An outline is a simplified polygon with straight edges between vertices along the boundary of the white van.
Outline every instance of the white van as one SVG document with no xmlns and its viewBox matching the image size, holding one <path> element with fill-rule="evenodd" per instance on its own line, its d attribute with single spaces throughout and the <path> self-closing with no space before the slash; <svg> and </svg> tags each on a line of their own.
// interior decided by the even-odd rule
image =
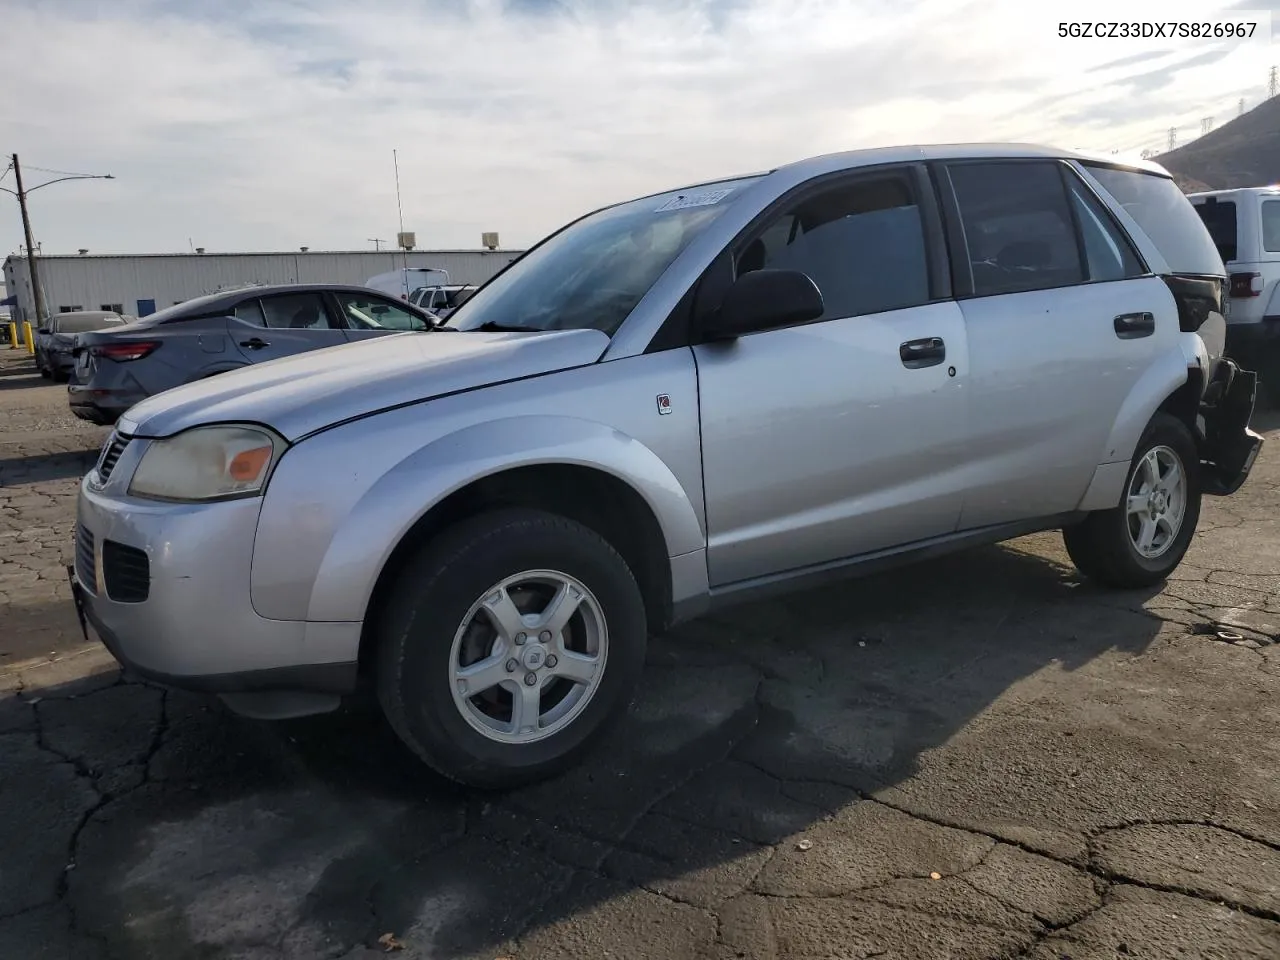
<svg viewBox="0 0 1280 960">
<path fill-rule="evenodd" d="M 448 272 L 442 269 L 428 268 L 403 268 L 376 275 L 368 280 L 365 285 L 380 292 L 406 300 L 413 291 L 426 286 L 447 284 L 451 281 Z"/>
<path fill-rule="evenodd" d="M 1200 192 L 1188 196 L 1213 238 L 1229 275 L 1229 310 L 1227 332 L 1227 350 L 1247 367 L 1258 371 L 1263 388 L 1273 404 L 1280 405 L 1280 185 Z"/>
</svg>

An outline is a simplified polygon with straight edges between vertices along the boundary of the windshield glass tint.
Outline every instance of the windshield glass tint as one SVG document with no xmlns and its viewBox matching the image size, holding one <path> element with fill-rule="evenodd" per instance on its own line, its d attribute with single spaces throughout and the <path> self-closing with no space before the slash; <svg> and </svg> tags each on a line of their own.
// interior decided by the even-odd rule
<svg viewBox="0 0 1280 960">
<path fill-rule="evenodd" d="M 1166 261 L 1171 271 L 1179 273 L 1221 276 L 1225 274 L 1222 258 L 1207 229 L 1191 203 L 1172 179 L 1159 175 L 1086 163 L 1085 167 L 1140 226 Z"/>
<path fill-rule="evenodd" d="M 595 328 L 612 336 L 673 260 L 757 178 L 750 178 L 705 185 L 633 201 L 594 213 L 549 238 L 467 299 L 445 325 L 460 330 L 476 330 L 488 325 L 542 330 Z"/>
</svg>

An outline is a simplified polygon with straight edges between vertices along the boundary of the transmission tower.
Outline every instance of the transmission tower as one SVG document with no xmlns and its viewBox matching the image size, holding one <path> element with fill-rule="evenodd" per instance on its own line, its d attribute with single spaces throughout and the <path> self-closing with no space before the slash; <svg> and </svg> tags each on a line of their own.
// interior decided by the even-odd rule
<svg viewBox="0 0 1280 960">
<path fill-rule="evenodd" d="M 1201 131 L 1202 135 L 1209 133 L 1213 125 L 1213 117 L 1207 117 L 1201 119 Z"/>
<path fill-rule="evenodd" d="M 1242 116 L 1245 111 L 1245 99 L 1240 97 L 1238 104 L 1238 116 Z"/>
<path fill-rule="evenodd" d="M 1277 67 L 1273 65 L 1270 69 L 1269 80 L 1269 97 L 1276 97 L 1278 90 L 1278 82 Z"/>
<path fill-rule="evenodd" d="M 1168 150 L 1171 151 L 1175 148 L 1177 136 L 1177 127 L 1170 127 L 1168 133 Z"/>
</svg>

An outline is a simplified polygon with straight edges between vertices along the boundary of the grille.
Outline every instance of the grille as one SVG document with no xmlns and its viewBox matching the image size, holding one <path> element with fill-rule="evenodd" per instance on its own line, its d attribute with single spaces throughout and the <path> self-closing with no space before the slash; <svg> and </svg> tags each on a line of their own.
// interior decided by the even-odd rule
<svg viewBox="0 0 1280 960">
<path fill-rule="evenodd" d="M 138 603 L 146 601 L 149 594 L 149 557 L 144 551 L 109 540 L 104 540 L 102 546 L 104 589 L 107 595 L 113 602 Z"/>
<path fill-rule="evenodd" d="M 129 442 L 130 438 L 113 433 L 105 446 L 98 462 L 97 469 L 101 481 L 105 483 L 109 478 L 121 455 Z"/>
<path fill-rule="evenodd" d="M 95 540 L 94 535 L 81 525 L 77 525 L 75 535 L 75 553 L 77 576 L 83 586 L 90 591 L 96 591 L 96 585 L 94 571 L 94 550 Z"/>
</svg>

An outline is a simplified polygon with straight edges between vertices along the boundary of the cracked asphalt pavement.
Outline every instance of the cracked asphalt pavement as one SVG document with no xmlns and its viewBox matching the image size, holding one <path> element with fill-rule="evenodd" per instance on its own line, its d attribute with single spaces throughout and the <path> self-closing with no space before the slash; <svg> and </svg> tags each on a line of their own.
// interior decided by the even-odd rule
<svg viewBox="0 0 1280 960">
<path fill-rule="evenodd" d="M 0 957 L 107 958 L 501 958 L 1025 958 L 1029 959 L 1280 958 L 1280 416 L 1258 415 L 1271 440 L 1243 491 L 1228 500 L 1206 498 L 1201 530 L 1184 565 L 1162 591 L 1106 592 L 1080 582 L 1052 533 L 708 617 L 654 639 L 639 701 L 611 741 L 563 779 L 502 795 L 470 794 L 440 783 L 403 750 L 372 708 L 356 703 L 333 715 L 272 725 L 235 718 L 212 700 L 121 681 L 109 656 L 79 638 L 64 584 L 76 486 L 105 433 L 65 417 L 65 394 L 4 357 L 0 370 Z"/>
</svg>

